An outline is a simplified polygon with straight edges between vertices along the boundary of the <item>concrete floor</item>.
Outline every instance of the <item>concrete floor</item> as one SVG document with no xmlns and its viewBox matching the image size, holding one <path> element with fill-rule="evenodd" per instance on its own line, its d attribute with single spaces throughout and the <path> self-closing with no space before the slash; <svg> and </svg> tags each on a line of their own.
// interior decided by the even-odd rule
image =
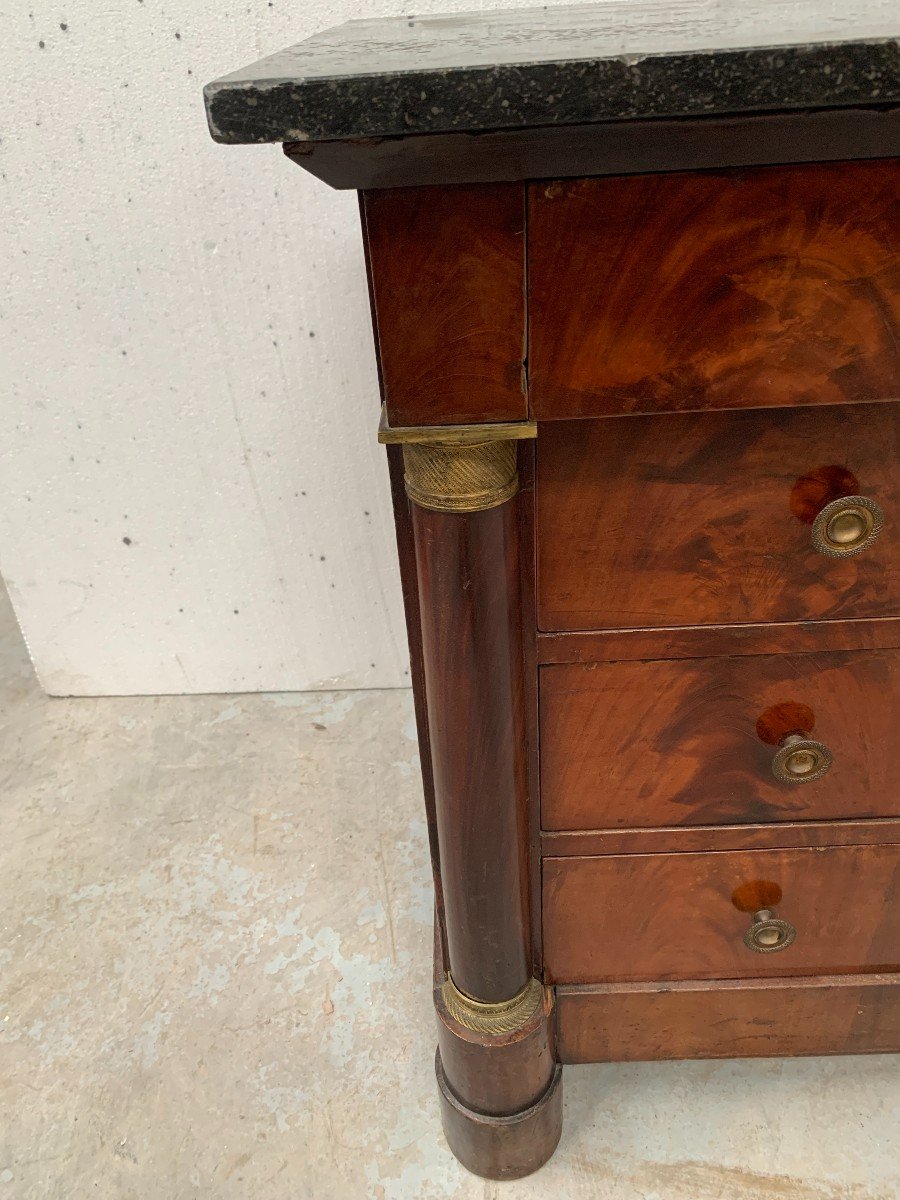
<svg viewBox="0 0 900 1200">
<path fill-rule="evenodd" d="M 49 701 L 38 689 L 4 595 L 0 599 L 0 1200 L 178 1200 L 191 1196 L 247 1200 L 430 1200 L 444 1197 L 535 1200 L 892 1200 L 900 1191 L 898 1063 L 889 1057 L 568 1068 L 565 1129 L 558 1155 L 541 1173 L 519 1184 L 491 1184 L 464 1173 L 442 1144 L 432 1073 L 433 1033 L 429 991 L 432 910 L 410 696 L 403 692 Z"/>
</svg>

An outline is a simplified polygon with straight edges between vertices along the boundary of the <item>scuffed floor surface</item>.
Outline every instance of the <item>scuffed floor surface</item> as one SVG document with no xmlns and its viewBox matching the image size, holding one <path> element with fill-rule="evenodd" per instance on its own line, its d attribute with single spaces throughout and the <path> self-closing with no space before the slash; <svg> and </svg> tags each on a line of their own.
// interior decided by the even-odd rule
<svg viewBox="0 0 900 1200">
<path fill-rule="evenodd" d="M 180 1200 L 191 1197 L 249 1200 L 429 1200 L 442 1197 L 577 1200 L 894 1200 L 900 1190 L 898 1061 L 888 1057 L 778 1062 L 604 1066 L 567 1069 L 564 1141 L 551 1164 L 527 1182 L 499 1185 L 475 1179 L 457 1166 L 442 1142 L 432 1072 L 433 1034 L 429 992 L 431 899 L 410 695 L 402 692 L 48 701 L 38 689 L 4 597 L 0 614 L 0 831 L 0 1200 Z"/>
</svg>

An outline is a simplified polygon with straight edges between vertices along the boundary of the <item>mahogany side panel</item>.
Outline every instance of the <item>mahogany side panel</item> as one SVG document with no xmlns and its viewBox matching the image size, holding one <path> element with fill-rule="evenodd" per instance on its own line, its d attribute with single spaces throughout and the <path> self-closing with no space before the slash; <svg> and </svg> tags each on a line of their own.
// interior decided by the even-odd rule
<svg viewBox="0 0 900 1200">
<path fill-rule="evenodd" d="M 507 1000 L 519 993 L 531 978 L 532 958 L 528 864 L 529 842 L 526 785 L 518 542 L 515 504 L 507 503 L 489 510 L 463 514 L 443 513 L 411 505 L 416 549 L 424 669 L 435 794 L 441 881 L 451 975 L 457 987 L 473 998 L 491 1002 Z"/>
<path fill-rule="evenodd" d="M 547 981 L 563 984 L 676 979 L 730 979 L 821 974 L 834 975 L 900 970 L 900 845 L 581 858 L 545 859 L 543 866 L 544 957 Z M 752 921 L 744 896 L 756 897 L 752 907 L 770 907 L 797 928 L 796 941 L 777 953 L 753 953 L 742 940 Z"/>
<path fill-rule="evenodd" d="M 630 629 L 897 616 L 900 604 L 900 402 L 825 408 L 632 417 L 612 420 L 553 422 L 539 426 L 537 500 L 539 620 L 541 630 Z M 811 526 L 820 508 L 833 499 L 860 492 L 878 503 L 885 513 L 885 532 L 866 552 L 844 559 L 825 558 L 812 544 Z"/>
<path fill-rule="evenodd" d="M 533 183 L 529 187 L 530 386 L 534 410 L 539 419 L 641 412 L 836 404 L 884 399 L 900 395 L 900 160 L 884 160 Z"/>
<path fill-rule="evenodd" d="M 384 396 L 390 423 L 395 426 L 430 425 L 524 420 L 527 416 L 523 361 L 525 348 L 524 245 L 525 212 L 523 184 L 487 184 L 466 186 L 394 189 L 365 192 L 364 205 Z"/>
<path fill-rule="evenodd" d="M 698 1058 L 779 1057 L 837 1054 L 891 1053 L 900 1051 L 900 976 L 859 975 L 840 977 L 801 978 L 774 982 L 770 980 L 664 983 L 558 988 L 558 1056 L 563 1063 L 584 1063 Z"/>
<path fill-rule="evenodd" d="M 729 824 L 900 816 L 900 650 L 589 664 L 541 667 L 541 808 L 544 829 L 586 829 Z M 834 756 L 833 766 L 822 778 L 802 784 L 780 782 L 771 767 L 783 738 L 796 733 L 823 741 Z"/>
</svg>

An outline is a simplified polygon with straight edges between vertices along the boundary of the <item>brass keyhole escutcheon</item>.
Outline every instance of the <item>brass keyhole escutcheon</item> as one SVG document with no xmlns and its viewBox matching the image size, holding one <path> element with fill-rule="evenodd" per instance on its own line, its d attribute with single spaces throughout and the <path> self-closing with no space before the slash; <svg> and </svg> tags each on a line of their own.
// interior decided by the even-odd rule
<svg viewBox="0 0 900 1200">
<path fill-rule="evenodd" d="M 834 500 L 823 507 L 816 517 L 812 527 L 812 542 L 815 549 L 826 557 L 840 558 L 851 557 L 864 551 L 874 543 L 882 531 L 884 523 L 883 512 L 878 504 L 864 496 L 849 496 Z"/>
<path fill-rule="evenodd" d="M 789 922 L 776 916 L 774 909 L 763 908 L 754 913 L 752 923 L 744 936 L 744 942 L 748 949 L 758 953 L 772 953 L 782 951 L 791 945 L 796 937 L 796 928 Z"/>
<path fill-rule="evenodd" d="M 823 743 L 798 734 L 793 734 L 783 738 L 772 764 L 773 773 L 779 781 L 791 784 L 801 784 L 815 781 L 825 775 L 833 764 L 833 755 Z"/>
</svg>

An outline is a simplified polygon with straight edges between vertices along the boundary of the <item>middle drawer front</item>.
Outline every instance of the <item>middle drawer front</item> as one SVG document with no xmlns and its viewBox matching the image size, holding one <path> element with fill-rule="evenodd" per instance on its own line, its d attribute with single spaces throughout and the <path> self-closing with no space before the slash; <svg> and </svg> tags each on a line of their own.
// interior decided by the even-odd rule
<svg viewBox="0 0 900 1200">
<path fill-rule="evenodd" d="M 666 627 L 692 625 L 779 622 L 896 615 L 900 610 L 900 402 L 819 408 L 629 417 L 544 423 L 538 428 L 536 489 L 538 625 L 545 631 Z M 850 496 L 862 496 L 882 509 L 884 532 L 867 548 L 851 556 L 830 557 L 814 545 L 814 523 L 824 508 Z"/>
<path fill-rule="evenodd" d="M 569 830 L 723 824 L 900 816 L 900 649 L 559 665 L 540 668 L 541 815 L 544 829 Z M 802 757 L 785 763 L 795 736 L 824 744 L 832 759 L 818 778 L 808 778 L 803 769 L 811 764 Z M 789 780 L 775 777 L 776 756 Z"/>
<path fill-rule="evenodd" d="M 896 971 L 900 966 L 900 845 L 757 851 L 633 855 L 586 858 L 545 858 L 543 862 L 543 939 L 547 982 L 567 984 L 676 979 L 732 979 L 770 976 L 847 974 Z M 774 952 L 756 952 L 744 942 L 761 909 L 795 927 L 795 941 Z"/>
</svg>

